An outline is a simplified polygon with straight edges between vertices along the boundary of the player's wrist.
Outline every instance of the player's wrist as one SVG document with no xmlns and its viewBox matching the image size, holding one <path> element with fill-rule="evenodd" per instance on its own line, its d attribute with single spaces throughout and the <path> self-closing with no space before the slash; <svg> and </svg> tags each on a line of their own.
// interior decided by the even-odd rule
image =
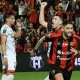
<svg viewBox="0 0 80 80">
<path fill-rule="evenodd" d="M 40 10 L 44 10 L 45 7 L 42 7 L 41 5 Z"/>
</svg>

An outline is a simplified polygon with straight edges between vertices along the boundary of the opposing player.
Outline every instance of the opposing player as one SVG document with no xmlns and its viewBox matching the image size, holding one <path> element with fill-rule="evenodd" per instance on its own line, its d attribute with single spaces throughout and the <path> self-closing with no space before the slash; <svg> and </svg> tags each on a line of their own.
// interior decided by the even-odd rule
<svg viewBox="0 0 80 80">
<path fill-rule="evenodd" d="M 4 20 L 5 24 L 2 26 L 1 31 L 1 43 L 2 57 L 2 64 L 3 72 L 2 79 L 0 80 L 13 80 L 14 78 L 14 74 L 16 66 L 16 55 L 15 42 L 15 38 L 19 38 L 21 35 L 21 23 L 19 19 L 17 20 L 16 21 L 16 25 L 18 28 L 17 32 L 13 31 L 12 26 L 13 25 L 15 24 L 15 16 L 12 14 L 5 14 L 4 16 Z"/>
</svg>

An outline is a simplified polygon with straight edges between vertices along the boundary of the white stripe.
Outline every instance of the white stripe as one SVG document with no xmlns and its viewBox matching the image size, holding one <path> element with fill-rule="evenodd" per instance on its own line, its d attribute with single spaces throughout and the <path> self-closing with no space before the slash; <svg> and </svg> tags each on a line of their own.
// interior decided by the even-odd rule
<svg viewBox="0 0 80 80">
<path fill-rule="evenodd" d="M 44 79 L 45 80 L 49 80 L 49 75 Z"/>
</svg>

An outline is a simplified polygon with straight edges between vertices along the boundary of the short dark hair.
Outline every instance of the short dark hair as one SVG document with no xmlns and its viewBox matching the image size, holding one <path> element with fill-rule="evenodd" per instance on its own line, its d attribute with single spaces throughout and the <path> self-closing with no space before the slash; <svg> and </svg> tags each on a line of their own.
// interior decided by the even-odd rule
<svg viewBox="0 0 80 80">
<path fill-rule="evenodd" d="M 56 14 L 53 16 L 58 16 L 62 21 L 63 23 L 63 16 Z"/>
<path fill-rule="evenodd" d="M 14 16 L 14 14 L 10 13 L 6 13 L 6 15 L 5 13 L 3 17 L 4 21 L 5 23 L 6 21 L 6 19 L 12 17 L 10 16 Z"/>
<path fill-rule="evenodd" d="M 67 25 L 68 24 L 72 24 L 73 25 L 72 21 L 68 20 L 64 20 L 63 22 L 63 26 Z"/>
</svg>

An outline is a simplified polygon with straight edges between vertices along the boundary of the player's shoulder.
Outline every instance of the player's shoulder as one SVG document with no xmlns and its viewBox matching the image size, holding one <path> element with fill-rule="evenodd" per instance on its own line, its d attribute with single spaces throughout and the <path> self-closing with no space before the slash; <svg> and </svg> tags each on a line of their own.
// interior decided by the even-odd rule
<svg viewBox="0 0 80 80">
<path fill-rule="evenodd" d="M 61 36 L 63 34 L 59 33 L 51 33 L 50 36 L 50 38 L 56 38 Z"/>
<path fill-rule="evenodd" d="M 57 30 L 57 34 L 58 33 L 62 34 L 63 31 L 61 27 L 60 29 Z"/>
<path fill-rule="evenodd" d="M 9 32 L 9 28 L 7 24 L 6 26 L 5 23 L 1 28 L 1 34 L 5 34 L 5 33 Z"/>
<path fill-rule="evenodd" d="M 1 28 L 1 30 L 6 29 L 6 30 L 9 29 L 8 25 L 4 24 Z"/>
<path fill-rule="evenodd" d="M 78 34 L 73 34 L 73 38 L 77 38 L 80 39 L 80 36 L 76 35 Z"/>
</svg>

